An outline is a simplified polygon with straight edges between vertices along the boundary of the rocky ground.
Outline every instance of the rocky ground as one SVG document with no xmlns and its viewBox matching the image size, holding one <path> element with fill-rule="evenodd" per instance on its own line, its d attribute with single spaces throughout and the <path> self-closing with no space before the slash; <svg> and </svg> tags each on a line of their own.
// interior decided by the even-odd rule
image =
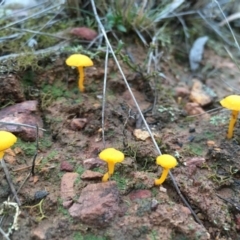
<svg viewBox="0 0 240 240">
<path fill-rule="evenodd" d="M 205 113 L 209 110 L 219 106 L 219 100 L 225 96 L 234 93 L 239 86 L 238 68 L 227 57 L 221 57 L 210 49 L 206 49 L 202 66 L 208 66 L 196 76 L 185 70 L 188 64 L 182 65 L 171 58 L 163 61 L 161 68 L 166 77 L 157 79 L 156 92 L 152 87 L 151 82 L 122 63 L 127 79 L 162 152 L 176 156 L 180 164 L 172 171 L 181 192 L 197 216 L 197 221 L 187 206 L 183 203 L 170 178 L 160 188 L 154 185 L 154 180 L 160 176 L 162 170 L 154 163 L 158 154 L 137 111 L 136 107 L 118 72 L 114 61 L 110 59 L 108 69 L 108 79 L 105 116 L 105 135 L 106 147 L 114 147 L 124 152 L 126 160 L 116 166 L 116 171 L 108 183 L 100 181 L 107 168 L 106 164 L 98 158 L 98 154 L 104 147 L 102 139 L 102 81 L 104 74 L 104 62 L 95 60 L 94 67 L 86 69 L 85 93 L 80 93 L 77 87 L 77 72 L 65 66 L 65 60 L 62 56 L 48 69 L 33 72 L 29 71 L 7 74 L 1 77 L 1 98 L 5 105 L 0 112 L 0 121 L 35 124 L 39 126 L 39 143 L 36 160 L 35 175 L 29 177 L 33 157 L 36 153 L 36 130 L 29 128 L 2 124 L 1 128 L 15 133 L 18 137 L 18 143 L 6 153 L 5 159 L 14 183 L 17 188 L 23 184 L 18 194 L 22 204 L 18 221 L 18 229 L 14 230 L 11 239 L 76 239 L 114 239 L 118 240 L 147 239 L 203 239 L 238 239 L 240 226 L 239 201 L 239 124 L 236 126 L 233 139 L 227 141 L 226 134 L 230 112 Z M 130 48 L 137 64 L 144 60 L 144 48 L 136 45 Z M 9 194 L 9 189 L 2 171 L 0 179 L 1 191 L 1 202 L 6 201 Z M 1 226 L 6 232 L 14 214 L 9 210 L 2 220 Z M 186 116 L 204 114 L 193 119 Z M 12 99 L 19 104 L 11 105 Z"/>
</svg>

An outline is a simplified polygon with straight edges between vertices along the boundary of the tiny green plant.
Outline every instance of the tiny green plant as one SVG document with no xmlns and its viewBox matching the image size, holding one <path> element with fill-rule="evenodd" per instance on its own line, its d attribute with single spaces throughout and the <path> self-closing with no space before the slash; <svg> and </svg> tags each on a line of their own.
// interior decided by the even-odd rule
<svg viewBox="0 0 240 240">
<path fill-rule="evenodd" d="M 175 113 L 176 111 L 177 110 L 172 107 L 168 107 L 160 106 L 158 109 L 158 110 L 160 113 L 167 112 L 170 116 L 170 121 L 173 122 L 176 118 Z"/>
<path fill-rule="evenodd" d="M 106 21 L 107 19 L 106 26 L 105 25 L 106 29 L 107 30 L 111 30 L 116 29 L 121 32 L 127 32 L 127 30 L 124 25 L 123 22 L 123 18 L 120 14 L 116 13 L 109 12 L 106 16 Z"/>
<path fill-rule="evenodd" d="M 212 116 L 210 119 L 210 124 L 215 125 L 213 126 L 218 126 L 224 124 L 226 124 L 228 122 L 229 118 L 228 116 L 216 115 L 217 116 Z"/>
<path fill-rule="evenodd" d="M 40 202 L 32 206 L 25 206 L 22 208 L 30 208 L 28 209 L 32 210 L 36 208 L 40 209 L 39 210 L 39 216 L 37 217 L 36 218 L 37 221 L 39 222 L 43 220 L 45 218 L 46 218 L 48 217 L 44 214 L 43 209 L 43 203 L 45 199 L 42 199 Z"/>
<path fill-rule="evenodd" d="M 91 234 L 83 235 L 82 233 L 78 232 L 76 232 L 73 237 L 73 240 L 106 240 L 106 239 L 105 237 L 97 236 Z"/>
<path fill-rule="evenodd" d="M 124 191 L 125 189 L 126 191 L 127 185 L 128 180 L 122 176 L 123 175 L 118 172 L 117 172 L 112 176 L 112 180 L 116 181 L 117 185 L 119 189 Z"/>
<path fill-rule="evenodd" d="M 23 152 L 25 155 L 30 157 L 35 155 L 36 151 L 36 146 L 35 142 L 25 142 L 20 139 L 18 139 L 17 144 L 16 142 L 15 147 L 19 147 Z"/>
</svg>

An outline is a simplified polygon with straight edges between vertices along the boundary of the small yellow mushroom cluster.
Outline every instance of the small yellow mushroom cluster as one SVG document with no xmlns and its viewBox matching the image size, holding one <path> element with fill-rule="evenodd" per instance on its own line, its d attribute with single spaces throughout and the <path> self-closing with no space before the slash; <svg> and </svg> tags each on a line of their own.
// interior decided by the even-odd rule
<svg viewBox="0 0 240 240">
<path fill-rule="evenodd" d="M 114 171 L 115 164 L 118 163 L 122 162 L 124 159 L 124 154 L 121 152 L 113 148 L 106 148 L 99 154 L 99 158 L 104 161 L 107 162 L 108 166 L 108 172 L 103 175 L 102 181 L 104 182 L 108 181 L 111 176 L 113 175 Z M 160 178 L 155 180 L 155 185 L 160 185 L 166 180 L 169 170 L 174 167 L 177 166 L 177 160 L 172 156 L 167 154 L 163 154 L 163 155 L 158 156 L 155 163 L 163 168 L 162 174 Z"/>
</svg>

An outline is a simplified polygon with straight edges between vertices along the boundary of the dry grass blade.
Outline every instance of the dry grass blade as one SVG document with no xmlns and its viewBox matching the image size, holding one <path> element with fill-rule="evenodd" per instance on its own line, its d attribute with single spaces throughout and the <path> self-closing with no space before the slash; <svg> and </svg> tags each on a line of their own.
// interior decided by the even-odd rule
<svg viewBox="0 0 240 240">
<path fill-rule="evenodd" d="M 22 206 L 21 205 L 20 201 L 17 195 L 17 193 L 13 184 L 10 177 L 10 174 L 5 163 L 4 159 L 1 159 L 0 162 L 1 160 L 1 164 L 3 169 L 6 176 L 6 178 L 12 193 L 14 197 L 15 198 L 18 205 L 18 206 Z"/>
<path fill-rule="evenodd" d="M 221 27 L 227 24 L 229 23 L 227 22 L 230 22 L 240 18 L 240 12 L 236 12 L 238 13 L 235 13 L 227 17 L 225 18 L 227 19 L 225 19 L 219 23 L 220 28 Z"/>
<path fill-rule="evenodd" d="M 7 236 L 7 235 L 0 226 L 0 232 L 4 238 L 4 239 L 9 240 L 11 239 Z"/>
<path fill-rule="evenodd" d="M 58 8 L 59 6 L 59 4 L 55 4 L 57 5 L 54 5 L 50 7 L 36 13 L 31 15 L 31 16 L 26 17 L 22 19 L 11 23 L 1 28 L 0 29 L 1 30 L 8 28 L 20 23 L 32 18 L 33 18 L 40 15 L 44 13 L 44 14 L 49 11 L 55 8 Z"/>
<path fill-rule="evenodd" d="M 102 135 L 103 147 L 104 149 L 106 144 L 105 141 L 105 113 L 106 97 L 106 92 L 107 80 L 108 64 L 109 49 L 107 45 L 105 60 L 104 78 L 103 89 L 103 93 L 102 110 Z"/>
<path fill-rule="evenodd" d="M 185 0 L 177 0 L 179 1 L 174 1 L 165 7 L 165 8 L 159 15 L 155 20 L 155 22 L 158 22 L 164 18 L 165 18 L 175 11 L 175 10 L 185 2 Z"/>
<path fill-rule="evenodd" d="M 231 27 L 227 18 L 226 17 L 226 16 L 223 11 L 218 1 L 216 0 L 214 0 L 218 7 L 222 15 L 226 21 L 226 23 L 230 31 L 235 42 L 236 46 L 240 52 L 240 47 L 235 35 Z"/>
<path fill-rule="evenodd" d="M 37 129 L 37 127 L 35 125 L 23 124 L 18 123 L 6 122 L 0 121 L 0 126 L 1 124 L 6 125 L 10 125 L 21 126 L 31 128 Z M 38 128 L 38 129 L 42 131 L 46 131 L 46 129 L 40 128 Z"/>
</svg>

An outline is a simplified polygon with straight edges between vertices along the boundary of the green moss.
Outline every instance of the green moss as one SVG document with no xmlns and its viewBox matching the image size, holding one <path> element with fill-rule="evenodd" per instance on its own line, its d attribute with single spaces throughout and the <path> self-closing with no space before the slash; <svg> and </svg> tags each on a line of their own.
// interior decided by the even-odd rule
<svg viewBox="0 0 240 240">
<path fill-rule="evenodd" d="M 22 141 L 19 137 L 17 141 L 17 142 L 14 146 L 14 147 L 18 147 L 23 151 L 25 155 L 30 157 L 35 155 L 36 151 L 36 143 L 34 142 L 28 142 Z"/>
<path fill-rule="evenodd" d="M 128 181 L 126 178 L 127 177 L 124 177 L 122 173 L 118 172 L 114 172 L 113 176 L 111 176 L 111 180 L 112 180 L 116 181 L 117 185 L 120 190 L 126 190 Z"/>
<path fill-rule="evenodd" d="M 78 165 L 76 170 L 75 171 L 80 175 L 82 175 L 85 170 L 83 167 L 84 166 Z"/>
<path fill-rule="evenodd" d="M 92 234 L 89 234 L 85 235 L 79 232 L 76 232 L 73 237 L 73 240 L 106 240 L 106 238 L 101 236 L 96 236 Z"/>
<path fill-rule="evenodd" d="M 204 151 L 203 147 L 198 144 L 200 143 L 189 143 L 189 145 L 185 147 L 184 148 L 186 152 L 187 150 L 188 154 L 194 155 L 201 156 L 203 155 L 203 151 Z"/>
<path fill-rule="evenodd" d="M 59 198 L 58 201 L 58 207 L 57 211 L 63 215 L 66 216 L 70 217 L 68 210 L 63 207 L 63 203 L 62 199 Z"/>
</svg>

